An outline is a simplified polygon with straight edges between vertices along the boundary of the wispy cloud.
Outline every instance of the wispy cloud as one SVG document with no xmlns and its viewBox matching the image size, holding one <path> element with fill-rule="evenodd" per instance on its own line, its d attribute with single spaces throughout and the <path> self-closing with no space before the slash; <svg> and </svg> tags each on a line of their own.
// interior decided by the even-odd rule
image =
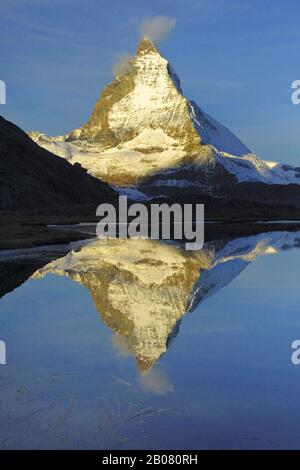
<svg viewBox="0 0 300 470">
<path fill-rule="evenodd" d="M 174 390 L 173 386 L 170 381 L 165 371 L 161 369 L 155 368 L 144 374 L 139 377 L 140 385 L 145 389 L 155 394 L 161 395 Z"/>
<path fill-rule="evenodd" d="M 131 67 L 130 62 L 131 57 L 127 54 L 123 54 L 118 57 L 115 62 L 112 66 L 112 72 L 114 77 L 120 76 L 130 71 Z"/>
<path fill-rule="evenodd" d="M 156 17 L 145 19 L 141 22 L 139 29 L 140 33 L 142 37 L 146 37 L 150 39 L 154 42 L 160 42 L 166 39 L 169 34 L 176 24 L 176 18 L 169 18 L 166 16 L 156 16 Z"/>
<path fill-rule="evenodd" d="M 169 18 L 166 16 L 157 16 L 155 17 L 149 18 L 137 21 L 138 31 L 141 37 L 146 37 L 157 43 L 161 42 L 166 39 L 169 34 L 176 24 L 176 18 Z M 120 76 L 130 71 L 131 67 L 130 62 L 131 56 L 126 53 L 119 55 L 112 66 L 112 73 L 114 77 Z M 134 24 L 136 21 L 131 20 Z"/>
<path fill-rule="evenodd" d="M 112 344 L 118 356 L 123 357 L 128 357 L 132 355 L 132 352 L 130 351 L 128 339 L 118 334 L 115 334 L 111 336 Z"/>
</svg>

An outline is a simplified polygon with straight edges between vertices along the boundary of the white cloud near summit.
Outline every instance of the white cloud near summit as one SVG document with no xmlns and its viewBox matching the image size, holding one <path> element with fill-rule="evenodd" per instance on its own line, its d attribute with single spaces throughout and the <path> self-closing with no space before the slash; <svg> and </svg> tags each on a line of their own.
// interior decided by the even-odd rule
<svg viewBox="0 0 300 470">
<path fill-rule="evenodd" d="M 157 43 L 161 42 L 166 39 L 169 34 L 176 24 L 176 18 L 169 18 L 166 16 L 157 16 L 142 20 L 139 25 L 139 32 L 141 37 L 146 37 Z M 116 60 L 112 66 L 112 73 L 114 77 L 121 76 L 130 71 L 130 61 L 131 57 L 127 54 L 121 54 Z"/>
<path fill-rule="evenodd" d="M 158 16 L 143 20 L 140 25 L 139 30 L 142 37 L 146 37 L 153 41 L 153 42 L 157 43 L 161 42 L 166 39 L 169 34 L 176 24 L 176 18 L 169 18 L 165 16 Z"/>
<path fill-rule="evenodd" d="M 118 57 L 112 66 L 112 73 L 114 77 L 121 76 L 130 71 L 131 67 L 130 62 L 131 57 L 127 54 L 123 54 Z"/>
</svg>

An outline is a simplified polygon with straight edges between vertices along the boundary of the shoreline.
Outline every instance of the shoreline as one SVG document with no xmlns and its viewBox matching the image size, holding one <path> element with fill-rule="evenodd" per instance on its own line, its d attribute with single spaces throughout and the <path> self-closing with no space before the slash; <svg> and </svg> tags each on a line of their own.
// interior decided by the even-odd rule
<svg viewBox="0 0 300 470">
<path fill-rule="evenodd" d="M 48 225 L 42 224 L 18 224 L 14 223 L 8 224 L 1 224 L 0 229 L 0 251 L 25 249 L 53 245 L 62 245 L 74 242 L 96 238 L 96 222 L 76 222 L 74 223 L 61 223 Z M 238 237 L 254 235 L 254 234 L 273 231 L 300 231 L 300 221 L 282 221 L 259 221 L 255 222 L 251 221 L 237 222 L 209 221 L 205 222 L 205 242 L 218 239 L 229 239 Z M 184 243 L 184 238 L 181 243 Z"/>
<path fill-rule="evenodd" d="M 0 211 L 0 250 L 30 248 L 46 245 L 65 244 L 71 242 L 95 237 L 95 231 L 90 228 L 101 220 L 96 215 L 97 204 L 63 206 L 57 209 L 45 209 L 21 211 Z M 182 204 L 186 203 L 195 204 L 196 202 L 204 204 L 205 234 L 205 242 L 214 239 L 228 238 L 270 231 L 300 230 L 300 210 L 293 207 L 272 206 L 252 204 L 242 202 L 219 201 L 203 196 L 198 199 L 182 201 Z M 129 204 L 136 203 L 129 199 Z M 117 205 L 117 200 L 112 201 L 112 203 Z M 173 199 L 169 204 L 176 203 Z M 155 201 L 156 204 L 163 201 Z"/>
</svg>

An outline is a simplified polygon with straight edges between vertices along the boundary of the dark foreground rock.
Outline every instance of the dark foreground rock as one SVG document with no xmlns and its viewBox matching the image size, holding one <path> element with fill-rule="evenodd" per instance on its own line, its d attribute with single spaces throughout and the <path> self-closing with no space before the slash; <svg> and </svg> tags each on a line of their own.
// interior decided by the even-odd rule
<svg viewBox="0 0 300 470">
<path fill-rule="evenodd" d="M 67 161 L 52 154 L 39 146 L 29 138 L 27 134 L 10 122 L 0 116 L 0 210 L 25 210 L 43 208 L 57 208 L 77 204 L 89 204 L 94 203 L 95 207 L 102 202 L 113 199 L 116 193 L 109 185 L 90 176 L 78 165 L 71 165 Z"/>
</svg>

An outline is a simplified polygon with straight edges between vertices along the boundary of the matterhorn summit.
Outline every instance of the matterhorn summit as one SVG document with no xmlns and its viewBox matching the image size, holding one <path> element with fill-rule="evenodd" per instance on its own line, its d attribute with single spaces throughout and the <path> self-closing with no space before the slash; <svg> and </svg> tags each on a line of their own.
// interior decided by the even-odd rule
<svg viewBox="0 0 300 470">
<path fill-rule="evenodd" d="M 123 76 L 119 76 L 105 89 L 97 103 L 89 120 L 80 130 L 70 136 L 72 138 L 99 142 L 103 145 L 109 147 L 123 145 L 139 150 L 163 150 L 167 146 L 179 146 L 187 152 L 199 151 L 199 144 L 209 143 L 218 137 L 220 149 L 228 152 L 233 150 L 239 154 L 251 153 L 245 146 L 231 135 L 231 146 L 229 140 L 222 142 L 222 135 L 226 130 L 219 128 L 204 115 L 196 105 L 189 102 L 183 95 L 179 79 L 168 62 L 159 52 L 153 43 L 148 39 L 144 38 L 139 43 L 136 56 L 130 61 L 127 72 Z"/>
<path fill-rule="evenodd" d="M 257 183 L 267 185 L 280 185 L 299 184 L 299 169 L 273 162 L 266 162 L 255 155 L 229 130 L 207 114 L 195 103 L 184 96 L 179 79 L 169 62 L 160 52 L 149 38 L 143 38 L 139 42 L 135 56 L 129 61 L 127 69 L 117 76 L 102 92 L 87 123 L 66 135 L 57 137 L 49 137 L 39 132 L 31 132 L 30 136 L 42 146 L 73 163 L 79 163 L 91 174 L 118 188 L 139 190 L 142 194 L 170 195 L 180 187 L 185 192 L 197 194 L 198 192 L 226 196 L 234 194 L 244 197 L 243 183 Z M 257 199 L 257 192 L 252 190 L 251 194 Z M 236 184 L 240 188 L 235 191 Z"/>
</svg>

